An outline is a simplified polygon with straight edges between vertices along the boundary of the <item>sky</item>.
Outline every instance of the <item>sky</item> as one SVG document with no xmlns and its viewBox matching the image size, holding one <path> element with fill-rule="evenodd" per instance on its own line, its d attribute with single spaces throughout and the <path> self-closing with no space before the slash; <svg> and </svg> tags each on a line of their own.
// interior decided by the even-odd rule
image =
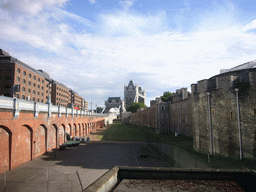
<svg viewBox="0 0 256 192">
<path fill-rule="evenodd" d="M 95 106 L 104 106 L 108 97 L 124 97 L 124 85 L 128 85 L 130 80 L 146 91 L 146 105 L 149 106 L 150 101 L 162 95 L 166 91 L 175 92 L 178 88 L 187 87 L 189 91 L 191 84 L 218 74 L 221 69 L 227 69 L 256 59 L 256 1 L 252 0 L 154 0 L 129 0 L 125 1 L 115 0 L 0 0 L 0 47 L 14 57 L 36 69 L 41 69 L 48 73 L 55 80 L 64 84 L 72 89 Z"/>
</svg>

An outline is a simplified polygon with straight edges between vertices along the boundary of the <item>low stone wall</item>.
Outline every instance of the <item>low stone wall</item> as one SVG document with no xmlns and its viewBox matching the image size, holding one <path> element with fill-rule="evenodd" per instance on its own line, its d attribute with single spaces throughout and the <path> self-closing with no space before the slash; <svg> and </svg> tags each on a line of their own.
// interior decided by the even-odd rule
<svg viewBox="0 0 256 192">
<path fill-rule="evenodd" d="M 223 188 L 223 181 L 229 181 L 236 182 L 243 190 L 248 191 L 254 191 L 256 186 L 255 182 L 254 182 L 256 178 L 256 174 L 254 170 L 237 170 L 233 169 L 229 170 L 225 169 L 195 169 L 187 168 L 189 169 L 179 168 L 173 168 L 151 167 L 116 167 L 118 166 L 112 168 L 112 169 L 102 176 L 82 192 L 95 192 L 102 191 L 106 192 L 111 190 L 112 191 L 115 187 L 119 185 L 122 180 L 127 179 L 151 179 L 176 180 L 180 180 L 182 181 L 187 179 L 190 180 L 196 180 L 212 182 L 214 181 L 216 184 L 220 184 Z M 234 189 L 231 184 L 230 189 Z"/>
</svg>

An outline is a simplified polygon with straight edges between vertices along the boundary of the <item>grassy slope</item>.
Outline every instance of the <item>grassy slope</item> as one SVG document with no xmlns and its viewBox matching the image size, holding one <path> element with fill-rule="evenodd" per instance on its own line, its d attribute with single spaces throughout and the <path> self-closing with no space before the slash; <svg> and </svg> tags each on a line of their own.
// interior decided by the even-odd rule
<svg viewBox="0 0 256 192">
<path fill-rule="evenodd" d="M 198 152 L 193 149 L 193 139 L 190 137 L 182 135 L 175 137 L 174 133 L 166 134 L 157 134 L 153 128 L 150 128 L 133 125 L 118 124 L 114 124 L 109 128 L 102 133 L 103 134 L 97 137 L 104 140 L 119 141 L 138 141 L 145 142 L 147 141 L 167 143 L 168 144 L 174 145 L 190 153 L 190 155 L 202 160 L 202 161 L 207 162 L 208 160 L 208 154 Z M 211 166 L 215 168 L 224 168 L 233 169 L 231 168 L 240 169 L 248 168 L 251 169 L 256 169 L 256 161 L 252 159 L 247 159 L 240 161 L 236 158 L 226 157 L 219 155 L 210 156 Z"/>
</svg>

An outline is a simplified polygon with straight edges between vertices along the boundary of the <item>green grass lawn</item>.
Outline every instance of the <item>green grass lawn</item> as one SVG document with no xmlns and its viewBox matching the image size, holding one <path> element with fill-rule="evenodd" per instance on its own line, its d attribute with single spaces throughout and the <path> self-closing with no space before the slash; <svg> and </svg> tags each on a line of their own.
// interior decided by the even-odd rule
<svg viewBox="0 0 256 192">
<path fill-rule="evenodd" d="M 210 158 L 210 163 L 213 168 L 238 169 L 243 169 L 247 168 L 252 169 L 256 169 L 256 159 L 245 159 L 241 161 L 237 157 L 235 158 L 227 157 L 219 155 L 208 156 L 208 154 L 196 151 L 193 148 L 193 138 L 183 135 L 175 136 L 174 132 L 169 134 L 165 133 L 161 134 L 156 133 L 155 129 L 151 128 L 125 124 L 114 124 L 103 132 L 102 135 L 96 137 L 104 140 L 119 141 L 127 141 L 150 142 L 159 142 L 176 146 L 182 150 L 186 151 L 192 156 L 197 158 L 204 162 L 209 162 L 209 156 Z"/>
</svg>

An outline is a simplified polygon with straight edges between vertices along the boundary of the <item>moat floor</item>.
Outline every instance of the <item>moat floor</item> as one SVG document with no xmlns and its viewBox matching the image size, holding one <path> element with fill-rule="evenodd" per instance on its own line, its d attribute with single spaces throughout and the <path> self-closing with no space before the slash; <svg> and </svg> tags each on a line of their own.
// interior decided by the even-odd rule
<svg viewBox="0 0 256 192">
<path fill-rule="evenodd" d="M 115 142 L 99 142 L 95 141 L 87 144 L 81 144 L 77 147 L 69 148 L 66 150 L 54 150 L 39 157 L 16 168 L 11 171 L 7 172 L 6 181 L 6 191 L 24 192 L 31 191 L 80 191 L 88 186 L 103 174 L 114 166 L 129 166 L 152 167 L 171 167 L 145 143 L 133 142 L 123 142 L 119 143 Z M 4 191 L 4 174 L 0 174 L 0 191 Z M 81 183 L 78 181 L 80 177 Z"/>
</svg>

